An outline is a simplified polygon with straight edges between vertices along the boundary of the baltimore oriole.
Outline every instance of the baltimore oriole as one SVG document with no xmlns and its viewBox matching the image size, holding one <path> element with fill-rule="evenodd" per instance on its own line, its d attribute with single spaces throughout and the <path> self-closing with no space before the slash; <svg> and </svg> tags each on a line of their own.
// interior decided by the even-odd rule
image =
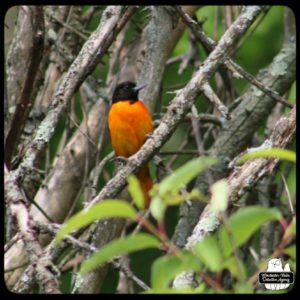
<svg viewBox="0 0 300 300">
<path fill-rule="evenodd" d="M 112 97 L 112 105 L 109 112 L 108 123 L 113 148 L 117 156 L 124 157 L 129 157 L 137 152 L 145 142 L 148 134 L 152 133 L 153 129 L 152 118 L 150 112 L 143 102 L 138 99 L 138 93 L 145 85 L 137 87 L 135 83 L 127 81 L 117 85 Z M 150 203 L 149 190 L 153 187 L 153 182 L 150 176 L 149 167 L 150 166 L 146 165 L 137 173 L 137 177 L 140 183 L 144 195 L 145 203 L 145 207 L 148 208 Z"/>
</svg>

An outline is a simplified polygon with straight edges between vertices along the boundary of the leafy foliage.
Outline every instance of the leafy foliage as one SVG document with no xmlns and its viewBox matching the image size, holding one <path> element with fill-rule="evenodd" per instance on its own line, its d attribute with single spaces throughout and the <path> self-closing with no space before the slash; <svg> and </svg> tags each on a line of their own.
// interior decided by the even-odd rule
<svg viewBox="0 0 300 300">
<path fill-rule="evenodd" d="M 152 265 L 151 280 L 152 291 L 155 291 L 167 288 L 176 275 L 188 270 L 199 271 L 201 267 L 200 261 L 197 258 L 197 257 L 189 253 L 180 253 L 180 257 L 172 256 L 164 256 L 157 259 Z"/>
<path fill-rule="evenodd" d="M 191 199 L 195 199 L 206 200 L 199 190 L 194 190 L 189 193 L 180 194 L 179 192 L 181 188 L 182 188 L 194 178 L 210 166 L 217 163 L 217 159 L 210 157 L 199 157 L 201 158 L 194 159 L 190 161 L 175 171 L 168 177 L 164 178 L 160 184 L 154 186 L 151 192 L 151 196 L 153 197 L 150 208 L 152 214 L 157 220 L 161 220 L 163 216 L 168 205 L 177 205 L 184 201 Z"/>
<path fill-rule="evenodd" d="M 126 218 L 135 219 L 137 212 L 133 207 L 124 201 L 120 200 L 112 199 L 107 199 L 107 200 L 99 203 L 87 209 L 85 209 L 73 216 L 63 225 L 58 233 L 57 232 L 56 238 L 57 242 L 61 241 L 66 234 L 70 233 L 75 230 L 83 227 L 88 225 L 96 220 L 99 220 L 104 218 L 115 217 L 121 217 Z"/>
<path fill-rule="evenodd" d="M 139 209 L 145 208 L 144 207 L 144 198 L 143 193 L 138 180 L 134 175 L 130 175 L 127 180 L 128 182 L 128 189 L 134 202 Z"/>
<path fill-rule="evenodd" d="M 212 194 L 210 205 L 213 212 L 217 213 L 225 211 L 228 205 L 229 195 L 229 187 L 226 180 L 224 179 L 218 181 L 211 186 L 211 190 Z"/>
<path fill-rule="evenodd" d="M 135 235 L 124 238 L 117 239 L 104 246 L 96 253 L 83 263 L 80 272 L 85 273 L 91 270 L 101 266 L 115 257 L 121 255 L 149 248 L 159 248 L 160 242 L 156 238 L 151 235 L 142 233 Z"/>
<path fill-rule="evenodd" d="M 193 251 L 182 250 L 177 248 L 159 231 L 154 230 L 149 221 L 138 215 L 137 211 L 129 204 L 120 200 L 107 200 L 79 213 L 71 218 L 61 229 L 57 236 L 57 240 L 61 240 L 64 235 L 101 218 L 114 217 L 123 217 L 142 222 L 146 229 L 150 229 L 151 234 L 139 233 L 135 235 L 131 235 L 114 240 L 107 244 L 82 263 L 80 271 L 83 274 L 101 266 L 117 257 L 150 248 L 161 248 L 161 245 L 170 249 L 170 254 L 158 257 L 153 263 L 151 269 L 151 289 L 145 293 L 192 293 L 209 291 L 210 287 L 206 284 L 201 284 L 195 288 L 168 289 L 175 278 L 185 272 L 191 272 L 202 273 L 202 270 L 207 270 L 212 273 L 219 273 L 226 269 L 237 281 L 234 287 L 235 293 L 253 293 L 253 287 L 246 279 L 249 272 L 247 265 L 237 256 L 238 250 L 266 223 L 272 221 L 281 221 L 283 217 L 279 209 L 262 207 L 258 205 L 241 208 L 231 215 L 229 219 L 223 218 L 228 204 L 229 193 L 228 184 L 224 178 L 212 185 L 211 206 L 213 211 L 221 216 L 224 222 L 214 234 L 207 236 L 193 247 Z M 186 184 L 206 168 L 216 162 L 215 159 L 203 157 L 187 163 L 154 187 L 152 194 L 160 207 L 152 208 L 152 213 L 157 213 L 157 220 L 163 221 L 164 213 L 168 206 L 180 203 L 186 199 L 181 196 L 182 181 Z M 134 176 L 130 176 L 128 180 L 130 192 L 137 207 L 143 208 L 142 202 L 143 198 L 138 181 Z M 284 253 L 295 261 L 295 244 L 284 249 Z M 293 221 L 284 234 L 291 237 L 295 234 L 295 226 Z M 170 200 L 171 196 L 177 197 L 181 200 L 174 202 Z M 219 292 L 226 292 L 226 290 L 219 290 Z M 174 186 L 174 190 L 170 187 Z"/>
<path fill-rule="evenodd" d="M 271 158 L 277 158 L 283 160 L 287 160 L 295 163 L 296 161 L 296 153 L 293 151 L 285 149 L 277 148 L 273 148 L 269 149 L 262 149 L 249 152 L 244 155 L 239 159 L 238 163 L 240 164 L 245 162 L 251 159 L 258 158 L 264 158 L 262 157 Z"/>
<path fill-rule="evenodd" d="M 279 210 L 275 208 L 266 208 L 259 206 L 250 206 L 248 207 L 242 208 L 232 215 L 227 224 L 221 227 L 219 233 L 219 237 L 223 254 L 225 258 L 232 254 L 233 250 L 233 246 L 230 240 L 233 239 L 235 247 L 239 247 L 249 239 L 254 233 L 258 229 L 265 223 L 268 221 L 275 220 L 279 221 L 282 217 L 282 216 Z"/>
</svg>

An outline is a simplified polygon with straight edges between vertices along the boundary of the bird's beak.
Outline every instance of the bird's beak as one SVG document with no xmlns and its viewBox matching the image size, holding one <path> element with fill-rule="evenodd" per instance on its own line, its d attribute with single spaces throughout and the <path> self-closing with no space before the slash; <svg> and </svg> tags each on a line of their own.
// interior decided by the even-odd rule
<svg viewBox="0 0 300 300">
<path fill-rule="evenodd" d="M 147 86 L 147 84 L 143 84 L 141 85 L 137 86 L 133 89 L 137 92 L 141 90 Z"/>
</svg>

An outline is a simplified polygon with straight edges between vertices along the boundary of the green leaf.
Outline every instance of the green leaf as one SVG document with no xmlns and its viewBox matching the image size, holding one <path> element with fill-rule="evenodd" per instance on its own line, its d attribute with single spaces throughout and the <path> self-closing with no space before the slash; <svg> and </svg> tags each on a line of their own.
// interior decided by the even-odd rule
<svg viewBox="0 0 300 300">
<path fill-rule="evenodd" d="M 150 208 L 151 213 L 156 220 L 160 221 L 163 217 L 166 209 L 168 205 L 176 205 L 180 203 L 189 199 L 207 199 L 199 192 L 201 191 L 194 190 L 191 192 L 184 195 L 179 195 L 179 190 L 202 171 L 213 164 L 217 163 L 217 159 L 210 157 L 202 157 L 193 160 L 187 163 L 183 166 L 179 168 L 173 173 L 169 176 L 164 179 L 161 183 L 155 184 L 150 193 L 152 197 Z"/>
<path fill-rule="evenodd" d="M 164 198 L 166 193 L 177 194 L 180 189 L 194 178 L 205 169 L 213 164 L 217 163 L 217 159 L 210 157 L 199 157 L 201 158 L 194 159 L 185 164 L 181 167 L 174 171 L 171 175 L 167 177 L 158 185 L 157 184 L 158 189 L 158 193 L 161 198 Z"/>
<path fill-rule="evenodd" d="M 288 255 L 293 259 L 296 260 L 296 245 L 293 245 L 289 247 L 285 249 L 284 248 L 284 253 Z"/>
<path fill-rule="evenodd" d="M 200 285 L 193 290 L 197 293 L 200 294 L 206 293 L 205 292 L 207 287 L 205 283 L 203 282 L 199 284 Z"/>
<path fill-rule="evenodd" d="M 294 216 L 292 221 L 291 228 L 291 234 L 294 236 L 296 236 L 296 219 Z"/>
<path fill-rule="evenodd" d="M 114 257 L 130 253 L 149 248 L 159 248 L 161 242 L 151 235 L 142 233 L 131 236 L 114 240 L 108 244 L 104 245 L 98 252 L 94 254 L 87 260 L 82 264 L 80 272 L 82 274 L 88 272 L 93 269 L 101 266 L 107 262 L 113 259 Z"/>
<path fill-rule="evenodd" d="M 294 260 L 290 259 L 286 262 L 288 262 L 290 267 L 291 271 L 296 271 L 296 267 L 297 269 L 296 264 L 296 259 Z"/>
<path fill-rule="evenodd" d="M 195 245 L 194 252 L 196 256 L 200 258 L 200 259 L 211 271 L 216 272 L 222 269 L 222 264 L 223 260 L 221 252 L 217 241 L 216 236 L 212 235 L 213 236 L 208 236 L 206 237 L 201 241 Z"/>
<path fill-rule="evenodd" d="M 140 183 L 136 176 L 132 175 L 131 175 L 127 177 L 128 185 L 128 189 L 131 195 L 134 202 L 139 209 L 143 209 L 144 207 L 144 196 L 141 188 Z"/>
<path fill-rule="evenodd" d="M 162 220 L 165 212 L 167 208 L 167 206 L 165 202 L 159 197 L 158 196 L 154 196 L 151 201 L 150 206 L 150 211 L 153 217 L 158 221 Z"/>
<path fill-rule="evenodd" d="M 158 290 L 168 288 L 170 283 L 175 277 L 177 275 L 185 271 L 193 271 L 191 270 L 197 271 L 201 268 L 199 260 L 195 256 L 188 253 L 183 253 L 182 257 L 168 256 L 164 256 L 159 258 L 153 263 L 151 271 L 151 285 L 154 290 Z"/>
<path fill-rule="evenodd" d="M 287 228 L 285 234 L 286 235 L 296 236 L 296 217 L 294 216 L 291 222 Z"/>
<path fill-rule="evenodd" d="M 243 283 L 239 283 L 235 284 L 234 289 L 234 293 L 239 294 L 253 294 L 254 290 L 254 288 L 253 284 L 248 283 L 244 282 Z"/>
<path fill-rule="evenodd" d="M 244 155 L 238 160 L 237 164 L 241 164 L 251 159 L 264 157 L 269 158 L 276 158 L 289 161 L 296 162 L 296 153 L 293 151 L 285 149 L 279 148 L 272 148 L 270 149 L 265 149 L 252 151 Z"/>
<path fill-rule="evenodd" d="M 236 247 L 240 246 L 249 239 L 254 232 L 260 228 L 262 224 L 272 220 L 280 220 L 282 217 L 281 213 L 278 209 L 274 208 L 267 208 L 260 206 L 251 206 L 239 209 L 236 213 L 232 215 L 227 224 L 230 230 L 231 237 L 234 241 Z M 232 254 L 233 250 L 228 231 L 223 225 L 218 232 L 220 240 L 220 245 L 222 246 L 223 252 L 224 257 L 228 257 Z"/>
<path fill-rule="evenodd" d="M 212 195 L 211 198 L 211 210 L 215 213 L 217 214 L 226 210 L 228 204 L 229 194 L 229 187 L 226 179 L 221 179 L 212 185 L 211 190 Z"/>
<path fill-rule="evenodd" d="M 245 266 L 242 260 L 237 261 L 235 256 L 232 256 L 230 257 L 222 263 L 222 269 L 228 269 L 235 278 L 239 281 L 245 282 L 247 271 Z"/>
<path fill-rule="evenodd" d="M 58 232 L 56 236 L 56 241 L 58 242 L 62 240 L 65 235 L 70 233 L 73 231 L 83 227 L 91 223 L 96 220 L 112 217 L 121 217 L 126 218 L 135 219 L 137 212 L 131 205 L 124 201 L 120 200 L 111 199 L 107 199 L 93 206 L 88 209 L 84 209 L 75 215 L 70 218 L 67 222 L 63 224 L 61 228 Z"/>
<path fill-rule="evenodd" d="M 178 205 L 183 202 L 185 201 L 194 200 L 196 199 L 202 201 L 206 203 L 208 203 L 209 199 L 197 189 L 193 189 L 192 191 L 183 193 L 178 193 L 164 198 L 164 202 L 166 202 L 168 206 L 173 205 Z"/>
<path fill-rule="evenodd" d="M 296 234 L 296 224 L 294 221 L 291 228 L 291 233 L 294 237 Z"/>
<path fill-rule="evenodd" d="M 150 206 L 150 210 L 153 217 L 158 221 L 160 221 L 163 217 L 166 210 L 168 206 L 177 205 L 185 201 L 192 200 L 197 200 L 195 199 L 205 202 L 207 204 L 209 199 L 205 196 L 198 190 L 194 189 L 190 192 L 179 194 L 181 193 L 179 193 L 171 195 L 167 195 L 164 199 L 162 199 L 154 193 L 154 195 L 152 198 Z"/>
</svg>

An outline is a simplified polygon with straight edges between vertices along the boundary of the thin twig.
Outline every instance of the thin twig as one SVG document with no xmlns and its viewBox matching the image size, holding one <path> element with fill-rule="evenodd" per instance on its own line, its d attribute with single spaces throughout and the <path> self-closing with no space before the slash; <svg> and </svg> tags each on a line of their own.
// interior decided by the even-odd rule
<svg viewBox="0 0 300 300">
<path fill-rule="evenodd" d="M 256 79 L 254 76 L 247 72 L 241 67 L 233 61 L 226 55 L 225 56 L 224 64 L 233 74 L 236 77 L 235 73 L 238 73 L 240 78 L 241 77 L 248 80 L 252 84 L 275 100 L 285 105 L 290 108 L 294 106 L 275 92 L 267 87 Z M 193 32 L 195 36 L 205 47 L 210 53 L 216 46 L 215 41 L 205 35 L 205 34 L 199 27 L 198 23 L 196 22 L 186 14 L 183 13 L 180 7 L 176 7 L 186 25 L 190 27 Z"/>
<path fill-rule="evenodd" d="M 111 179 L 96 197 L 90 203 L 90 207 L 105 198 L 115 197 L 120 190 L 124 188 L 126 184 L 126 179 L 129 174 L 135 173 L 141 169 L 143 164 L 147 162 L 153 155 L 163 145 L 173 132 L 182 119 L 191 108 L 194 103 L 196 97 L 204 84 L 206 84 L 208 79 L 214 74 L 226 55 L 226 52 L 245 31 L 252 23 L 263 7 L 255 6 L 248 6 L 244 11 L 228 30 L 225 32 L 218 45 L 204 62 L 200 68 L 185 87 L 176 94 L 160 124 L 154 131 L 151 139 L 147 140 L 138 152 L 130 157 L 125 167 L 119 169 L 115 176 Z"/>
<path fill-rule="evenodd" d="M 168 66 L 176 63 L 182 61 L 182 59 L 183 59 L 185 55 L 183 54 L 184 55 L 180 55 L 173 57 L 169 58 L 166 62 L 166 66 Z"/>
<path fill-rule="evenodd" d="M 176 151 L 161 151 L 160 150 L 159 155 L 198 155 L 198 150 L 180 150 Z M 206 153 L 205 151 L 204 153 Z"/>
<path fill-rule="evenodd" d="M 5 244 L 4 248 L 4 252 L 6 252 L 10 249 L 12 245 L 18 241 L 21 237 L 19 233 L 17 233 Z"/>
<path fill-rule="evenodd" d="M 249 191 L 254 185 L 268 174 L 272 173 L 279 160 L 278 159 L 262 158 L 255 158 L 257 159 L 247 161 L 242 167 L 236 167 L 227 179 L 229 186 L 230 193 L 229 200 L 232 204 L 237 202 L 244 195 L 245 191 Z M 285 116 L 284 116 L 277 122 L 271 135 L 263 144 L 264 148 L 267 145 L 275 147 L 285 148 L 288 144 L 295 137 L 296 125 L 296 107 L 295 107 Z M 196 226 L 194 227 L 193 232 L 189 237 L 185 247 L 187 249 L 191 249 L 206 236 L 217 229 L 220 225 L 220 221 L 218 217 L 211 209 L 210 204 L 208 204 L 203 211 Z M 182 284 L 177 281 L 178 287 Z M 192 285 L 192 281 L 188 283 Z"/>
<path fill-rule="evenodd" d="M 33 105 L 33 100 L 32 96 L 37 75 L 38 68 L 42 59 L 44 44 L 44 16 L 42 6 L 35 6 L 33 7 L 27 7 L 28 10 L 24 17 L 27 25 L 31 25 L 29 29 L 27 28 L 30 32 L 31 41 L 32 45 L 29 49 L 27 66 L 25 79 L 22 85 L 22 90 L 17 100 L 16 107 L 5 142 L 5 160 L 9 170 L 10 168 L 11 160 L 15 151 L 16 146 L 30 111 Z M 18 46 L 22 48 L 27 47 L 20 43 L 23 46 Z M 18 77 L 13 79 L 18 81 Z M 24 31 L 24 28 L 20 29 Z"/>
<path fill-rule="evenodd" d="M 40 152 L 42 152 L 49 142 L 54 133 L 54 129 L 58 123 L 60 117 L 68 103 L 73 96 L 76 89 L 84 80 L 87 76 L 94 68 L 105 53 L 117 34 L 127 22 L 130 16 L 134 13 L 136 9 L 135 7 L 129 8 L 127 12 L 120 19 L 122 8 L 119 6 L 108 6 L 104 12 L 104 17 L 98 27 L 86 42 L 82 48 L 81 51 L 70 67 L 67 73 L 58 86 L 51 102 L 52 106 L 46 117 L 44 118 L 36 132 L 35 137 L 28 147 L 23 159 L 16 170 L 13 170 L 13 174 L 10 176 L 17 176 L 18 181 L 28 172 L 30 172 Z"/>
<path fill-rule="evenodd" d="M 56 21 L 55 22 L 59 23 L 61 25 L 67 29 L 71 32 L 75 33 L 78 36 L 84 40 L 87 40 L 88 38 L 88 36 L 83 33 L 79 31 L 74 27 L 70 26 L 67 22 L 64 22 L 59 19 L 53 14 L 49 15 L 49 13 L 47 16 L 52 19 Z"/>
<path fill-rule="evenodd" d="M 261 24 L 264 19 L 269 11 L 271 7 L 272 6 L 267 6 L 269 7 L 265 7 L 265 8 L 262 13 L 262 14 L 255 23 L 251 30 L 248 31 L 235 48 L 232 52 L 231 55 L 234 56 L 237 51 L 241 48 L 248 39 L 257 29 Z"/>
<path fill-rule="evenodd" d="M 101 7 L 99 6 L 89 6 L 88 10 L 84 13 L 81 19 L 82 23 L 83 23 L 85 28 L 88 28 L 88 25 L 91 20 L 97 11 L 97 10 L 99 11 Z"/>
<path fill-rule="evenodd" d="M 198 113 L 197 109 L 195 105 L 193 105 L 191 109 L 191 121 L 193 129 L 194 136 L 196 143 L 198 151 L 198 155 L 200 156 L 204 155 L 205 150 L 201 139 L 200 132 L 200 125 L 198 119 L 197 120 Z"/>
<path fill-rule="evenodd" d="M 197 40 L 198 39 L 205 49 L 207 53 L 210 53 L 215 48 L 216 44 L 216 42 L 212 39 L 211 38 L 206 36 L 199 26 L 199 24 L 189 16 L 183 12 L 181 8 L 177 6 L 176 7 L 176 8 L 181 17 L 183 21 L 191 30 L 194 34 Z M 239 74 L 235 72 L 227 62 L 225 59 L 224 63 L 227 68 L 232 72 L 234 77 L 239 78 L 241 78 Z M 225 55 L 226 59 L 227 55 Z"/>
<path fill-rule="evenodd" d="M 216 6 L 215 8 L 214 25 L 214 40 L 217 41 L 219 40 L 219 25 L 220 9 L 222 9 L 218 6 Z"/>
<path fill-rule="evenodd" d="M 35 271 L 36 275 L 35 277 L 43 293 L 60 293 L 59 284 L 57 278 L 59 276 L 59 272 L 55 266 L 48 257 L 42 255 L 43 251 L 38 239 L 38 233 L 33 226 L 33 221 L 28 209 L 28 202 L 25 195 L 19 188 L 15 178 L 8 177 L 5 182 L 7 186 L 7 198 L 10 199 L 9 206 L 12 215 L 16 219 L 19 229 L 23 241 L 31 264 L 36 266 Z"/>
<path fill-rule="evenodd" d="M 77 247 L 76 249 L 72 249 L 65 257 L 61 258 L 63 259 L 59 262 L 58 267 L 61 272 L 67 271 L 66 270 L 65 266 L 68 262 L 68 261 L 74 257 L 78 251 Z"/>
<path fill-rule="evenodd" d="M 171 168 L 173 164 L 177 159 L 179 154 L 175 153 L 174 152 L 174 156 L 170 158 L 169 162 L 167 163 L 166 168 L 167 170 L 171 169 Z M 189 141 L 189 136 L 188 134 L 184 140 L 183 138 L 183 140 L 179 146 L 178 149 L 178 151 L 183 151 L 183 150 L 187 145 Z M 191 125 L 190 125 L 187 131 L 187 132 L 191 132 L 190 131 L 192 127 Z"/>
<path fill-rule="evenodd" d="M 68 116 L 72 121 L 77 128 L 87 139 L 93 146 L 97 148 L 97 146 L 94 142 L 89 136 L 89 135 L 81 130 L 80 126 L 75 120 L 69 112 L 68 115 Z M 87 129 L 89 128 L 87 127 L 86 127 Z"/>
<path fill-rule="evenodd" d="M 98 252 L 100 250 L 95 247 L 85 242 L 79 240 L 70 235 L 64 235 L 64 240 L 68 243 L 74 246 L 78 249 L 80 249 L 86 251 L 91 254 Z M 116 261 L 112 261 L 112 265 L 113 264 L 115 268 L 119 269 L 125 273 L 131 279 L 135 282 L 141 287 L 146 290 L 150 289 L 145 283 L 134 275 L 131 271 L 124 268 L 118 263 Z M 42 232 L 49 233 L 53 235 L 55 235 L 58 231 L 60 229 L 60 225 L 54 224 L 46 224 L 39 222 L 35 222 L 35 226 Z"/>
<path fill-rule="evenodd" d="M 10 269 L 4 269 L 4 273 L 7 273 L 12 272 L 18 269 L 25 267 L 27 265 L 27 261 L 26 263 L 24 263 L 20 265 L 13 267 L 8 268 Z"/>
<path fill-rule="evenodd" d="M 189 43 L 189 47 L 187 53 L 182 57 L 182 61 L 180 65 L 178 70 L 178 74 L 181 75 L 191 62 L 196 62 L 197 58 L 199 62 L 199 56 L 197 47 L 195 39 L 195 38 L 192 33 L 190 36 Z"/>
<path fill-rule="evenodd" d="M 198 155 L 201 156 L 205 155 L 205 151 L 203 143 L 203 141 L 200 136 L 200 128 L 199 130 L 200 125 L 198 120 L 197 119 L 198 112 L 196 107 L 194 104 L 191 109 L 191 115 L 192 113 L 191 121 L 193 129 L 197 147 L 198 151 Z M 204 174 L 206 177 L 210 185 L 211 184 L 213 183 L 213 178 L 211 173 L 208 169 Z"/>
<path fill-rule="evenodd" d="M 40 124 L 32 141 L 29 145 L 22 160 L 17 169 L 10 172 L 6 177 L 6 182 L 12 182 L 18 185 L 17 190 L 24 177 L 32 171 L 32 166 L 34 166 L 40 155 L 48 144 L 55 131 L 55 129 L 63 112 L 77 89 L 87 76 L 92 72 L 104 55 L 116 36 L 129 19 L 129 13 L 133 14 L 136 9 L 132 7 L 128 8 L 122 16 L 124 9 L 120 6 L 107 6 L 104 11 L 99 25 L 83 46 L 80 52 L 58 85 L 51 100 L 51 106 L 46 116 Z M 6 184 L 5 186 L 8 202 L 12 201 L 14 197 L 13 193 L 15 186 L 12 191 L 9 190 L 13 187 Z M 27 278 L 28 287 L 36 281 L 36 277 Z M 49 270 L 45 270 L 44 275 L 46 276 Z M 36 233 L 33 231 L 32 236 Z M 28 184 L 30 185 L 30 180 Z M 37 233 L 35 239 L 38 235 Z"/>
<path fill-rule="evenodd" d="M 122 30 L 118 36 L 114 44 L 113 53 L 110 61 L 109 68 L 106 79 L 106 85 L 109 86 L 109 85 L 113 86 L 117 83 L 118 79 L 118 74 L 115 74 L 117 65 L 120 65 L 120 58 L 122 50 L 124 46 L 126 34 L 128 27 L 128 23 L 127 23 Z"/>
<path fill-rule="evenodd" d="M 243 78 L 248 80 L 251 84 L 255 86 L 269 96 L 276 101 L 281 103 L 290 108 L 293 108 L 293 104 L 289 103 L 288 100 L 287 100 L 282 97 L 276 92 L 267 87 L 262 83 L 255 78 L 254 76 L 247 72 L 241 67 L 233 61 L 232 60 L 228 60 L 228 61 L 233 68 L 240 74 L 241 74 Z"/>
<path fill-rule="evenodd" d="M 136 235 L 142 228 L 142 224 L 140 223 L 139 222 L 134 230 L 133 229 L 132 235 Z M 147 210 L 144 214 L 143 212 L 143 217 L 144 219 L 148 219 L 150 216 L 150 210 Z"/>
<path fill-rule="evenodd" d="M 259 260 L 259 256 L 255 249 L 254 248 L 250 246 L 249 249 L 249 251 L 252 256 L 257 263 Z"/>
<path fill-rule="evenodd" d="M 108 154 L 101 160 L 99 164 L 97 164 L 93 171 L 92 170 L 91 174 L 94 174 L 92 186 L 92 188 L 94 192 L 92 192 L 89 199 L 86 203 L 89 203 L 93 197 L 94 198 L 96 195 L 96 187 L 100 176 L 106 163 L 108 162 L 115 157 L 115 153 L 113 151 Z"/>
<path fill-rule="evenodd" d="M 144 290 L 149 290 L 150 288 L 145 282 L 140 279 L 135 275 L 134 274 L 130 269 L 125 267 L 120 263 L 114 260 L 112 263 L 114 267 L 115 268 L 123 272 L 125 275 L 127 277 L 133 281 Z"/>
<path fill-rule="evenodd" d="M 194 115 L 193 117 L 202 123 L 212 123 L 219 126 L 222 126 L 223 122 L 223 120 L 219 117 L 216 116 L 212 114 L 204 113 L 199 113 L 198 115 Z M 188 113 L 187 115 L 187 119 L 184 119 L 184 121 L 188 121 L 191 117 L 191 113 Z"/>
<path fill-rule="evenodd" d="M 233 234 L 232 229 L 229 224 L 228 218 L 225 210 L 221 215 L 221 219 L 223 222 L 224 227 L 228 234 L 229 241 L 233 250 L 233 254 L 236 264 L 239 274 L 240 275 L 238 279 L 240 282 L 244 282 L 246 278 L 245 277 L 245 273 L 243 269 L 243 267 L 240 256 L 238 252 L 238 247 L 235 238 Z"/>
<path fill-rule="evenodd" d="M 203 83 L 202 90 L 203 92 L 208 99 L 214 104 L 217 109 L 225 119 L 230 120 L 230 115 L 227 107 L 225 106 L 214 92 L 213 90 L 208 83 L 204 84 Z"/>
<path fill-rule="evenodd" d="M 287 183 L 283 174 L 281 174 L 282 179 L 284 186 L 285 189 L 287 194 L 289 204 L 292 216 L 295 216 L 295 211 L 293 205 L 291 196 Z"/>
<path fill-rule="evenodd" d="M 128 160 L 128 164 L 120 170 L 116 175 L 91 202 L 91 205 L 104 198 L 116 195 L 126 183 L 126 178 L 128 174 L 135 172 L 160 148 L 173 132 L 179 123 L 192 106 L 200 90 L 201 85 L 205 82 L 215 73 L 223 58 L 225 52 L 228 51 L 238 37 L 241 36 L 246 29 L 253 21 L 260 10 L 260 7 L 251 7 L 245 11 L 224 35 L 216 48 L 207 59 L 199 70 L 183 90 L 179 92 L 172 102 L 167 112 L 160 125 L 153 134 L 153 139 L 147 140 L 142 149 Z M 50 110 L 49 115 L 55 119 L 60 115 L 60 107 L 63 111 L 65 105 L 59 106 L 63 94 L 63 100 L 67 101 L 70 93 L 73 95 L 75 88 L 81 81 L 75 77 L 73 89 L 65 91 L 64 84 L 68 85 L 64 80 L 58 93 L 53 102 L 53 107 L 58 109 L 54 111 Z M 44 120 L 38 133 L 36 138 L 43 139 L 43 143 L 48 142 L 52 135 L 52 131 L 46 135 L 46 139 L 41 133 L 42 129 L 44 129 L 45 125 L 50 125 Z M 72 71 L 72 80 L 76 75 L 78 70 L 73 67 Z M 87 73 L 82 72 L 78 78 L 83 79 Z M 56 124 L 56 120 L 49 126 L 54 130 Z M 27 152 L 27 156 L 31 157 L 32 152 Z M 64 79 L 71 75 L 69 71 Z M 89 62 L 89 66 L 94 65 Z"/>
<path fill-rule="evenodd" d="M 45 212 L 45 210 L 33 199 L 29 199 L 29 200 L 41 213 L 48 221 L 53 222 L 55 221 Z"/>
</svg>

